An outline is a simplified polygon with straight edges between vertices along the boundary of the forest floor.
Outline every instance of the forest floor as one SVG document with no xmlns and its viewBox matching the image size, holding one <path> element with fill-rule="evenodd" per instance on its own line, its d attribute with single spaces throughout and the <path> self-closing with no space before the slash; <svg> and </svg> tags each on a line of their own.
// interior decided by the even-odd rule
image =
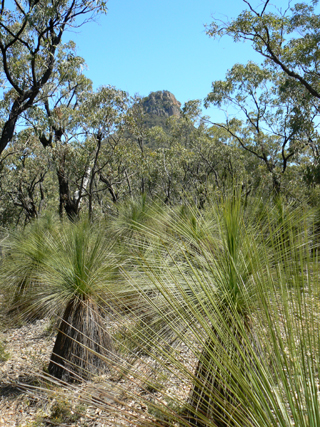
<svg viewBox="0 0 320 427">
<path fill-rule="evenodd" d="M 130 383 L 118 374 L 114 374 L 112 379 L 111 374 L 98 376 L 93 380 L 70 386 L 63 387 L 59 384 L 49 383 L 45 378 L 45 368 L 49 362 L 55 338 L 54 330 L 49 320 L 43 319 L 16 327 L 12 327 L 1 313 L 1 300 L 0 303 L 0 423 L 0 427 L 42 427 L 57 426 L 80 427 L 92 427 L 141 426 L 146 420 L 150 420 L 152 426 L 152 416 L 148 410 L 148 401 L 161 400 L 163 396 L 155 390 L 149 390 L 134 381 Z M 177 393 L 181 399 L 185 399 L 190 391 L 188 386 L 183 387 L 173 378 L 167 378 L 172 393 Z M 180 357 L 185 361 L 187 349 L 180 351 Z M 143 395 L 143 399 L 135 398 Z"/>
<path fill-rule="evenodd" d="M 65 426 L 99 427 L 121 425 L 116 423 L 114 419 L 108 421 L 110 414 L 93 405 L 82 405 L 81 400 L 81 389 L 83 385 L 70 388 L 70 391 L 57 387 L 50 387 L 48 394 L 44 389 L 44 382 L 39 379 L 44 367 L 48 365 L 55 338 L 53 334 L 49 332 L 50 322 L 43 320 L 39 320 L 31 324 L 24 325 L 19 328 L 12 328 L 4 329 L 0 335 L 0 339 L 5 345 L 5 356 L 8 360 L 0 362 L 0 427 L 20 427 Z"/>
</svg>

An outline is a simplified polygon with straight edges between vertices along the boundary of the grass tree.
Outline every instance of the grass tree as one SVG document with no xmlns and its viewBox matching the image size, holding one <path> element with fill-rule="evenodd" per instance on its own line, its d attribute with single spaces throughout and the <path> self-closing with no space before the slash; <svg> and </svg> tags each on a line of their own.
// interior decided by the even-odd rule
<svg viewBox="0 0 320 427">
<path fill-rule="evenodd" d="M 119 286 L 115 279 L 119 266 L 119 262 L 110 240 L 99 226 L 90 224 L 85 221 L 74 223 L 65 223 L 53 233 L 43 234 L 41 242 L 37 239 L 37 248 L 33 244 L 33 239 L 26 240 L 22 257 L 21 251 L 12 258 L 11 254 L 16 250 L 15 244 L 11 247 L 3 262 L 4 266 L 13 263 L 10 268 L 6 267 L 4 272 L 3 279 L 8 284 L 13 276 L 17 284 L 21 283 L 26 271 L 25 265 L 31 264 L 35 251 L 39 251 L 44 256 L 38 257 L 37 268 L 28 270 L 28 281 L 31 285 L 25 288 L 21 302 L 22 314 L 29 319 L 39 312 L 48 315 L 58 315 L 60 319 L 59 327 L 48 370 L 50 375 L 65 381 L 79 380 L 90 377 L 101 369 L 106 368 L 107 360 L 111 360 L 113 353 L 112 339 L 106 329 L 99 305 Z"/>
<path fill-rule="evenodd" d="M 262 225 L 257 215 L 247 216 L 245 210 L 245 204 L 240 195 L 235 192 L 219 201 L 204 213 L 190 206 L 173 213 L 168 229 L 169 234 L 176 240 L 178 246 L 174 255 L 170 247 L 170 256 L 173 260 L 171 271 L 171 275 L 179 277 L 180 289 L 184 289 L 175 305 L 190 315 L 191 321 L 202 328 L 201 334 L 196 333 L 194 339 L 201 351 L 198 355 L 195 371 L 192 375 L 192 385 L 187 402 L 184 406 L 183 417 L 188 425 L 204 427 L 208 425 L 225 426 L 235 425 L 226 413 L 226 407 L 237 408 L 238 417 L 244 422 L 245 416 L 240 411 L 236 396 L 224 381 L 230 375 L 222 366 L 223 360 L 228 356 L 232 356 L 240 366 L 244 364 L 243 358 L 246 353 L 245 342 L 240 331 L 246 330 L 258 354 L 260 350 L 259 341 L 253 332 L 250 314 L 254 309 L 255 303 L 251 277 L 256 262 L 250 250 L 252 239 L 258 238 L 258 227 Z M 161 292 L 167 292 L 166 278 L 162 277 Z M 186 324 L 186 318 L 180 316 L 179 322 Z"/>
<path fill-rule="evenodd" d="M 16 319 L 20 316 L 27 316 L 31 318 L 37 318 L 42 316 L 40 308 L 35 312 L 28 312 L 29 304 L 28 291 L 34 287 L 38 271 L 43 263 L 50 255 L 52 247 L 48 245 L 49 237 L 55 235 L 59 227 L 59 223 L 56 217 L 48 215 L 40 219 L 32 222 L 25 229 L 18 229 L 8 233 L 2 244 L 3 255 L 1 265 L 1 286 L 5 297 L 7 310 Z"/>
<path fill-rule="evenodd" d="M 279 204 L 267 207 L 267 212 L 255 214 L 251 207 L 251 221 L 237 196 L 215 206 L 215 215 L 219 231 L 214 241 L 199 241 L 197 252 L 199 254 L 197 264 L 186 254 L 190 270 L 183 273 L 186 282 L 196 291 L 197 299 L 176 298 L 172 307 L 187 303 L 179 320 L 188 324 L 193 333 L 193 338 L 188 344 L 198 356 L 195 371 L 183 375 L 192 383 L 184 411 L 168 417 L 171 421 L 190 426 L 225 426 L 318 425 L 319 401 L 317 389 L 319 358 L 319 340 L 316 332 L 319 326 L 319 305 L 316 297 L 319 291 L 319 269 L 317 255 L 310 251 L 310 230 L 306 228 L 305 213 L 303 209 L 291 210 L 279 220 Z M 188 319 L 187 312 L 194 314 L 193 324 Z M 168 284 L 163 283 L 163 290 L 168 288 Z M 197 353 L 198 347 L 203 349 Z"/>
<path fill-rule="evenodd" d="M 64 308 L 61 321 L 49 366 L 49 373 L 57 378 L 68 379 L 72 376 L 87 377 L 100 370 L 101 365 L 105 365 L 105 360 L 96 354 L 103 355 L 108 358 L 112 357 L 113 350 L 111 338 L 104 327 L 99 306 L 108 293 L 117 286 L 115 279 L 118 266 L 118 262 L 110 243 L 106 239 L 102 230 L 85 222 L 80 222 L 69 226 L 61 231 L 58 239 L 52 242 L 54 255 L 48 259 L 40 276 L 42 282 L 46 284 L 47 294 L 39 295 L 50 303 L 57 304 Z"/>
<path fill-rule="evenodd" d="M 221 366 L 222 361 L 230 354 L 241 364 L 243 358 L 246 353 L 245 343 L 241 336 L 241 330 L 246 330 L 252 341 L 256 341 L 256 347 L 259 348 L 259 344 L 253 334 L 250 316 L 248 314 L 253 310 L 252 285 L 250 279 L 254 265 L 254 259 L 250 257 L 250 244 L 248 237 L 255 238 L 254 229 L 251 224 L 244 221 L 244 210 L 241 196 L 231 196 L 219 204 L 212 213 L 215 218 L 218 230 L 215 240 L 209 244 L 200 240 L 197 245 L 203 259 L 212 264 L 212 282 L 215 301 L 208 313 L 208 321 L 212 325 L 197 364 L 193 384 L 186 407 L 192 425 L 204 427 L 209 419 L 219 427 L 223 427 L 235 425 L 230 417 L 226 416 L 225 407 L 235 407 L 239 406 L 235 395 L 222 379 L 227 378 L 231 381 L 230 375 Z M 242 322 L 235 321 L 235 317 Z"/>
</svg>

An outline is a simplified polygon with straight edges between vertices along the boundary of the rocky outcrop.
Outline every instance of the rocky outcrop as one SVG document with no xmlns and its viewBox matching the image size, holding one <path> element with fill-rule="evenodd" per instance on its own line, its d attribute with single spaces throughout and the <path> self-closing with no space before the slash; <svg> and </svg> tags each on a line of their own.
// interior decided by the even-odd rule
<svg viewBox="0 0 320 427">
<path fill-rule="evenodd" d="M 180 108 L 181 104 L 175 97 L 171 92 L 165 90 L 163 91 L 151 92 L 148 97 L 143 98 L 142 103 L 144 109 L 147 114 L 152 115 L 163 117 L 175 116 L 180 117 L 181 112 Z"/>
</svg>

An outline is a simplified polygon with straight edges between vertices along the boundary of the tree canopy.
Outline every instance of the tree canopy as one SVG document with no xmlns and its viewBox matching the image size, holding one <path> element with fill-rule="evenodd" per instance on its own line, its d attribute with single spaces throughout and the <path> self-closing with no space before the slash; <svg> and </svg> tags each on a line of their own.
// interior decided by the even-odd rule
<svg viewBox="0 0 320 427">
<path fill-rule="evenodd" d="M 2 116 L 0 130 L 2 222 L 27 222 L 42 215 L 47 210 L 57 210 L 61 217 L 77 218 L 83 211 L 92 219 L 118 210 L 118 205 L 142 196 L 172 205 L 190 197 L 202 208 L 214 193 L 221 191 L 232 182 L 239 182 L 246 194 L 262 185 L 266 193 L 280 193 L 297 200 L 315 195 L 320 184 L 319 109 L 318 69 L 319 65 L 318 38 L 320 18 L 316 11 L 318 2 L 290 3 L 283 12 L 266 1 L 256 8 L 248 0 L 244 1 L 245 10 L 237 17 L 225 22 L 215 20 L 206 28 L 210 37 L 232 36 L 235 42 L 244 40 L 251 42 L 253 49 L 261 54 L 262 63 L 235 64 L 226 74 L 225 79 L 212 82 L 212 88 L 204 102 L 205 106 L 213 105 L 226 112 L 226 120 L 221 122 L 203 115 L 201 100 L 189 100 L 183 107 L 168 90 L 155 92 L 146 97 L 132 96 L 122 90 L 109 85 L 93 90 L 93 83 L 85 75 L 85 60 L 77 55 L 75 43 L 62 44 L 62 35 L 71 27 L 81 25 L 106 9 L 104 2 L 63 2 L 56 0 L 47 5 L 41 2 L 1 3 L 1 78 L 3 87 L 0 105 Z"/>
<path fill-rule="evenodd" d="M 1 36 L 0 44 L 1 58 L 1 81 L 5 88 L 1 107 L 3 120 L 1 127 L 0 148 L 0 154 L 12 140 L 17 123 L 24 113 L 34 105 L 43 95 L 42 91 L 51 79 L 57 57 L 57 52 L 62 40 L 63 33 L 71 26 L 78 26 L 98 13 L 106 11 L 105 1 L 95 1 L 71 0 L 67 1 L 55 0 L 50 2 L 34 1 L 6 1 L 1 2 L 0 13 L 1 18 L 0 22 Z"/>
</svg>

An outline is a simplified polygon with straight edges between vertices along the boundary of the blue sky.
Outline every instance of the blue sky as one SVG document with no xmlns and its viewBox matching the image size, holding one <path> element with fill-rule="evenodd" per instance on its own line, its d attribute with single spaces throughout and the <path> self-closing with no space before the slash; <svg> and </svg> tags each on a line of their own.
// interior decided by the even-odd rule
<svg viewBox="0 0 320 427">
<path fill-rule="evenodd" d="M 246 6 L 241 0 L 108 0 L 108 12 L 107 16 L 100 16 L 97 21 L 88 23 L 68 36 L 77 43 L 77 53 L 85 59 L 88 66 L 87 75 L 93 82 L 95 87 L 109 84 L 133 94 L 137 93 L 144 96 L 155 90 L 170 90 L 182 104 L 191 99 L 203 99 L 210 91 L 212 81 L 224 78 L 226 71 L 236 63 L 246 63 L 249 59 L 261 63 L 261 58 L 252 49 L 250 44 L 239 43 L 235 44 L 231 39 L 226 37 L 220 40 L 210 39 L 205 33 L 204 25 L 212 22 L 212 16 L 224 20 L 238 15 Z M 211 109 L 205 113 L 211 115 L 217 114 Z"/>
</svg>

